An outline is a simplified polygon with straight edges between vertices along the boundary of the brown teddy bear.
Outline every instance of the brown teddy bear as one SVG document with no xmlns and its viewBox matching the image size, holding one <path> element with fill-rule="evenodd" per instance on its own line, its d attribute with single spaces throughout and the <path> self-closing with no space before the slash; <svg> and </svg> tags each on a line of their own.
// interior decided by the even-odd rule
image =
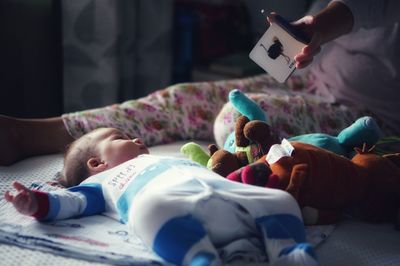
<svg viewBox="0 0 400 266">
<path fill-rule="evenodd" d="M 268 124 L 259 120 L 250 120 L 245 116 L 239 116 L 235 125 L 235 131 L 236 151 L 233 153 L 222 149 L 218 149 L 215 144 L 210 144 L 208 147 L 210 154 L 210 158 L 207 167 L 213 171 L 225 177 L 232 172 L 257 160 L 267 153 L 272 144 L 278 143 L 277 137 L 272 134 Z"/>
</svg>

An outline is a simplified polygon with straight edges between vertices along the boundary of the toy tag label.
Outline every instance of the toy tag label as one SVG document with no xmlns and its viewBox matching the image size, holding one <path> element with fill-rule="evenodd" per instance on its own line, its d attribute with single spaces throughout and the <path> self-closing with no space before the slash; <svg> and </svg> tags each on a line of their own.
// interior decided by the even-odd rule
<svg viewBox="0 0 400 266">
<path fill-rule="evenodd" d="M 272 23 L 264 34 L 251 51 L 249 55 L 250 58 L 279 82 L 283 83 L 293 72 L 296 69 L 295 64 L 294 56 L 301 52 L 302 48 L 307 44 L 301 42 L 288 32 L 278 23 Z"/>
<path fill-rule="evenodd" d="M 282 144 L 276 144 L 272 145 L 266 157 L 266 161 L 270 164 L 272 164 L 276 162 L 283 157 L 290 157 L 293 151 L 294 151 L 294 148 L 287 139 L 283 139 L 281 143 Z"/>
</svg>

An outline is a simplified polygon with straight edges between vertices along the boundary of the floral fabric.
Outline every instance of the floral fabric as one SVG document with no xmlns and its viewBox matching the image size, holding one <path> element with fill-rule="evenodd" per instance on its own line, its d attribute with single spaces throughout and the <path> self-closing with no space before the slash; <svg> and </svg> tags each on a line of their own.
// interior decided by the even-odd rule
<svg viewBox="0 0 400 266">
<path fill-rule="evenodd" d="M 319 132 L 334 134 L 346 127 L 361 115 L 358 111 L 339 105 L 331 104 L 306 91 L 310 86 L 308 78 L 304 77 L 294 76 L 285 84 L 276 83 L 270 76 L 264 74 L 253 77 L 213 82 L 199 82 L 176 84 L 155 92 L 145 97 L 96 109 L 82 111 L 63 115 L 63 120 L 70 134 L 76 138 L 98 127 L 115 127 L 121 129 L 131 137 L 140 136 L 148 146 L 180 140 L 195 139 L 199 140 L 216 141 L 219 146 L 223 145 L 226 137 L 233 129 L 237 113 L 228 101 L 228 93 L 233 89 L 238 89 L 246 93 L 260 105 L 267 113 L 270 125 L 280 137 L 287 137 L 307 133 Z"/>
</svg>

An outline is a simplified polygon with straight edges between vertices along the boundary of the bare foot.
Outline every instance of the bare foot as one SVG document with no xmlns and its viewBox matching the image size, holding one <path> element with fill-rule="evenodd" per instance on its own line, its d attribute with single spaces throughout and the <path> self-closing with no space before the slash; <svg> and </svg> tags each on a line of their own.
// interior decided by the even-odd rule
<svg viewBox="0 0 400 266">
<path fill-rule="evenodd" d="M 16 129 L 16 119 L 0 115 L 0 165 L 5 166 L 10 165 L 15 162 L 21 159 L 22 155 L 18 144 L 19 142 L 19 137 L 18 133 Z"/>
</svg>

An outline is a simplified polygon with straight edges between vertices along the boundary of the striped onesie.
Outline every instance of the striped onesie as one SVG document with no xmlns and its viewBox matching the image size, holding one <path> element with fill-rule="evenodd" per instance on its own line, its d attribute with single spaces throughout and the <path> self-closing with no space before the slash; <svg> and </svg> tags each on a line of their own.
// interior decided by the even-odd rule
<svg viewBox="0 0 400 266">
<path fill-rule="evenodd" d="M 90 177 L 79 185 L 68 189 L 47 193 L 35 191 L 39 204 L 39 210 L 33 215 L 40 220 L 64 219 L 71 217 L 92 215 L 102 213 L 127 224 L 133 232 L 137 236 L 156 253 L 167 261 L 179 265 L 220 265 L 224 263 L 224 258 L 219 256 L 218 249 L 238 239 L 255 237 L 262 241 L 264 249 L 271 265 L 317 265 L 312 247 L 306 242 L 304 227 L 298 205 L 290 195 L 283 191 L 258 187 L 229 181 L 190 160 L 149 155 L 141 155 L 113 168 Z"/>
</svg>

